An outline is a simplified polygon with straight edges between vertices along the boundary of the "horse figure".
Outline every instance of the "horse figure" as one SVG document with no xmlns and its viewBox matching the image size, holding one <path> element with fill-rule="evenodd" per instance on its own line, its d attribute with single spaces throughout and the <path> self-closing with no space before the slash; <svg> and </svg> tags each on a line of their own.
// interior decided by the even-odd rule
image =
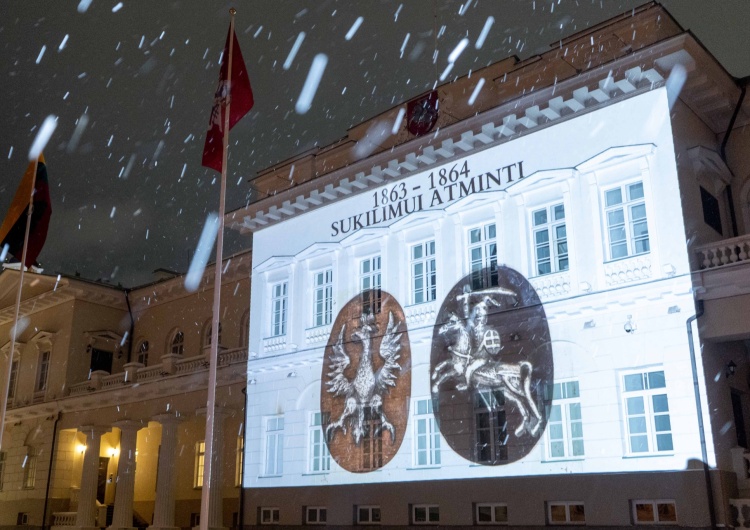
<svg viewBox="0 0 750 530">
<path fill-rule="evenodd" d="M 459 379 L 463 381 L 455 386 L 458 391 L 465 391 L 471 386 L 496 389 L 500 389 L 506 398 L 513 402 L 518 408 L 522 416 L 522 421 L 515 431 L 516 436 L 521 436 L 525 430 L 533 437 L 537 434 L 541 425 L 541 416 L 531 394 L 531 378 L 533 367 L 527 360 L 516 364 L 490 360 L 480 364 L 468 374 L 467 369 L 472 360 L 471 335 L 460 318 L 451 313 L 447 322 L 439 328 L 438 334 L 444 338 L 451 357 L 437 364 L 432 375 L 433 384 L 432 389 L 433 394 L 437 394 L 441 384 L 450 379 Z"/>
</svg>

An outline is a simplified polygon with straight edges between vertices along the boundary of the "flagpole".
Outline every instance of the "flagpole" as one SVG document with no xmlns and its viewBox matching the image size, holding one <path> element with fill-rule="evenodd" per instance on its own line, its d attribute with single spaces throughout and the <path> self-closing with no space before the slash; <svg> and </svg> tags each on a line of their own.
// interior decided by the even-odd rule
<svg viewBox="0 0 750 530">
<path fill-rule="evenodd" d="M 220 296 L 222 269 L 226 182 L 230 120 L 232 61 L 234 37 L 234 17 L 236 13 L 236 8 L 230 8 L 230 25 L 228 41 L 227 72 L 227 82 L 225 102 L 223 143 L 218 232 L 217 237 L 214 282 L 213 314 L 211 332 L 211 343 L 209 363 L 209 378 L 207 392 L 207 401 L 203 485 L 201 493 L 201 505 L 200 530 L 209 530 L 209 524 L 214 450 L 213 443 L 215 422 L 216 379 L 218 359 L 218 347 L 220 319 Z M 222 502 L 221 491 L 222 485 L 218 484 L 218 503 Z"/>
<path fill-rule="evenodd" d="M 2 399 L 2 406 L 0 410 L 0 449 L 2 449 L 4 431 L 10 385 L 10 379 L 17 335 L 18 322 L 19 318 L 25 265 L 33 206 L 33 201 L 37 171 L 38 169 L 39 157 L 37 157 L 34 164 L 31 189 L 25 231 L 20 268 L 20 274 L 15 306 L 15 311 L 11 336 L 11 345 L 10 352 L 4 375 L 4 391 L 0 399 Z"/>
</svg>

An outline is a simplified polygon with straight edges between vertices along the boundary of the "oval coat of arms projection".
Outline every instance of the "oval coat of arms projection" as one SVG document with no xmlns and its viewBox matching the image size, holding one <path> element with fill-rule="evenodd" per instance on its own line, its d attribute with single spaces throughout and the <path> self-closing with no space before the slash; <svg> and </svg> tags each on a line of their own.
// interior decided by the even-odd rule
<svg viewBox="0 0 750 530">
<path fill-rule="evenodd" d="M 350 472 L 367 472 L 379 469 L 388 463 L 397 452 L 403 440 L 407 424 L 411 389 L 411 353 L 403 309 L 395 298 L 385 291 L 378 289 L 371 289 L 351 299 L 337 315 L 325 350 L 321 380 L 321 407 L 323 428 L 330 453 L 339 465 Z"/>
<path fill-rule="evenodd" d="M 542 435 L 546 424 L 545 409 L 551 402 L 544 389 L 553 383 L 553 361 L 549 329 L 543 307 L 533 287 L 519 272 L 504 266 L 474 271 L 459 281 L 451 290 L 442 304 L 433 332 L 430 370 L 433 407 L 441 433 L 454 451 L 471 462 L 487 465 L 500 465 L 517 461 L 529 453 Z"/>
</svg>

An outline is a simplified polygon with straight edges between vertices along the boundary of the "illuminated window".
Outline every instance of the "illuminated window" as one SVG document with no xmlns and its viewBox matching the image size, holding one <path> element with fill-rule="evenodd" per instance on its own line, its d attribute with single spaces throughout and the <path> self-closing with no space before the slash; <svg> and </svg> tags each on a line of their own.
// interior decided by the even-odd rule
<svg viewBox="0 0 750 530">
<path fill-rule="evenodd" d="M 272 287 L 272 323 L 271 336 L 282 336 L 286 334 L 288 302 L 288 286 L 287 282 L 283 282 L 277 284 Z"/>
<path fill-rule="evenodd" d="M 377 411 L 370 407 L 364 407 L 364 434 L 361 441 L 362 459 L 362 469 L 379 469 L 382 465 L 382 443 L 383 433 L 381 416 Z"/>
<path fill-rule="evenodd" d="M 37 376 L 36 388 L 35 391 L 38 392 L 42 392 L 46 391 L 48 382 L 49 369 L 50 363 L 50 351 L 45 351 L 41 353 L 40 358 Z"/>
<path fill-rule="evenodd" d="M 149 341 L 142 341 L 140 344 L 138 349 L 137 362 L 143 364 L 144 366 L 148 366 L 149 345 Z"/>
<path fill-rule="evenodd" d="M 17 387 L 19 364 L 19 360 L 14 360 L 11 365 L 11 369 L 10 376 L 7 399 L 9 404 L 10 406 L 15 398 Z"/>
<path fill-rule="evenodd" d="M 436 270 L 435 243 L 433 240 L 411 246 L 411 270 L 412 300 L 414 304 L 434 301 L 436 297 Z"/>
<path fill-rule="evenodd" d="M 470 230 L 468 234 L 469 240 L 469 260 L 471 275 L 472 289 L 479 289 L 498 285 L 497 258 L 496 226 L 493 222 Z"/>
<path fill-rule="evenodd" d="M 492 464 L 507 461 L 507 448 L 506 443 L 508 438 L 505 405 L 505 397 L 503 391 L 499 390 L 485 390 L 474 393 L 474 416 L 475 426 L 474 430 L 475 440 L 475 457 L 477 462 Z"/>
<path fill-rule="evenodd" d="M 236 447 L 235 464 L 235 486 L 242 486 L 242 472 L 244 457 L 244 438 L 238 435 Z"/>
<path fill-rule="evenodd" d="M 305 507 L 305 524 L 312 525 L 325 525 L 327 522 L 327 507 Z"/>
<path fill-rule="evenodd" d="M 274 525 L 279 524 L 279 508 L 271 507 L 260 507 L 260 525 Z"/>
<path fill-rule="evenodd" d="M 198 441 L 195 446 L 194 480 L 194 488 L 201 488 L 203 484 L 205 457 L 205 441 Z"/>
<path fill-rule="evenodd" d="M 37 460 L 37 457 L 33 449 L 29 448 L 28 452 L 23 462 L 22 466 L 24 471 L 23 474 L 23 489 L 33 489 L 35 485 Z"/>
<path fill-rule="evenodd" d="M 180 355 L 182 355 L 184 351 L 184 333 L 178 329 L 174 334 L 170 342 L 170 353 Z"/>
<path fill-rule="evenodd" d="M 331 465 L 331 459 L 329 450 L 324 437 L 324 433 L 322 427 L 322 413 L 316 412 L 311 415 L 311 419 L 309 433 L 309 463 L 308 467 L 310 473 L 318 473 L 330 471 Z"/>
<path fill-rule="evenodd" d="M 548 415 L 547 438 L 547 453 L 549 459 L 579 457 L 584 456 L 584 446 L 579 388 L 579 383 L 574 381 L 551 384 L 553 402 Z"/>
<path fill-rule="evenodd" d="M 362 300 L 362 310 L 363 314 L 376 314 L 380 313 L 382 300 L 381 285 L 381 256 L 377 256 L 360 261 L 360 289 Z"/>
<path fill-rule="evenodd" d="M 664 452 L 673 450 L 673 444 L 664 370 L 655 371 L 627 374 L 623 376 L 623 394 L 629 453 L 634 454 Z"/>
<path fill-rule="evenodd" d="M 2 491 L 4 487 L 4 478 L 6 459 L 6 452 L 0 451 L 0 491 Z"/>
<path fill-rule="evenodd" d="M 585 510 L 583 502 L 547 502 L 547 511 L 548 523 L 553 525 L 560 524 L 585 524 Z"/>
<path fill-rule="evenodd" d="M 565 219 L 565 212 L 563 204 L 557 204 L 532 212 L 533 239 L 535 262 L 535 270 L 532 275 L 541 275 L 568 270 L 569 266 L 567 237 Z"/>
<path fill-rule="evenodd" d="M 440 441 L 440 433 L 433 412 L 432 399 L 423 399 L 415 401 L 414 414 L 415 418 L 414 425 L 414 438 L 415 442 L 414 455 L 414 466 L 437 466 L 441 464 Z"/>
<path fill-rule="evenodd" d="M 508 513 L 507 504 L 491 503 L 477 503 L 475 506 L 475 520 L 477 525 L 507 524 L 508 520 L 507 517 Z"/>
<path fill-rule="evenodd" d="M 609 259 L 613 260 L 649 252 L 650 248 L 646 209 L 645 204 L 643 183 L 639 182 L 605 191 L 605 213 L 607 229 L 607 239 L 609 247 Z"/>
<path fill-rule="evenodd" d="M 380 506 L 356 506 L 356 520 L 357 524 L 381 524 L 381 511 Z"/>
<path fill-rule="evenodd" d="M 266 418 L 265 455 L 265 465 L 264 474 L 267 476 L 281 475 L 283 471 L 283 446 L 284 416 Z"/>
<path fill-rule="evenodd" d="M 676 524 L 677 522 L 675 501 L 671 500 L 634 500 L 632 503 L 632 515 L 634 524 Z"/>
<path fill-rule="evenodd" d="M 438 505 L 412 505 L 412 522 L 414 525 L 439 524 L 440 520 L 440 513 Z"/>
<path fill-rule="evenodd" d="M 313 325 L 317 327 L 330 324 L 332 320 L 333 294 L 333 273 L 331 268 L 314 274 L 314 296 L 313 319 Z"/>
</svg>

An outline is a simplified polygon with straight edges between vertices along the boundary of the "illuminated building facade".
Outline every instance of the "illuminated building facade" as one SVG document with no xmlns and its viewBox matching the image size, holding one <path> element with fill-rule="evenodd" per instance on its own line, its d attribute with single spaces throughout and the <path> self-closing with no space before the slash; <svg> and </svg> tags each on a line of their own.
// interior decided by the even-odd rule
<svg viewBox="0 0 750 530">
<path fill-rule="evenodd" d="M 472 73 L 352 129 L 346 139 L 263 172 L 254 183 L 270 197 L 227 215 L 227 221 L 253 238 L 245 469 L 247 525 L 559 525 L 630 526 L 635 524 L 736 525 L 749 496 L 746 457 L 749 395 L 745 340 L 750 330 L 738 315 L 747 314 L 747 263 L 750 193 L 747 168 L 748 105 L 738 109 L 741 88 L 689 34 L 681 30 L 662 7 L 652 4 L 557 43 L 551 51 L 520 63 L 511 58 Z M 386 124 L 396 132 L 365 158 L 355 161 L 353 147 L 373 141 L 367 133 Z M 721 142 L 733 126 L 725 156 Z"/>
</svg>

